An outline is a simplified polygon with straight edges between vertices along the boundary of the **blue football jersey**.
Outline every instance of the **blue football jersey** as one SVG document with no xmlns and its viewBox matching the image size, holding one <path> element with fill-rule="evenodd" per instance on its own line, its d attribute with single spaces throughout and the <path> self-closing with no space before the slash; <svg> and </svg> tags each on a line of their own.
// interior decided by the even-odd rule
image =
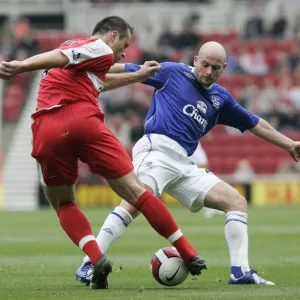
<svg viewBox="0 0 300 300">
<path fill-rule="evenodd" d="M 208 89 L 204 88 L 198 81 L 193 72 L 193 68 L 181 63 L 166 62 L 161 64 L 163 68 L 156 75 L 147 79 L 144 83 L 155 88 L 152 98 L 151 105 L 145 120 L 144 126 L 145 134 L 152 134 L 152 133 L 165 135 L 176 141 L 187 150 L 189 156 L 193 154 L 197 147 L 198 141 L 202 137 L 212 128 L 217 124 L 222 124 L 234 127 L 238 129 L 242 132 L 257 125 L 259 118 L 255 115 L 243 108 L 233 97 L 227 89 L 215 83 Z M 126 72 L 131 72 L 139 70 L 141 66 L 134 64 L 126 64 L 125 67 Z"/>
</svg>

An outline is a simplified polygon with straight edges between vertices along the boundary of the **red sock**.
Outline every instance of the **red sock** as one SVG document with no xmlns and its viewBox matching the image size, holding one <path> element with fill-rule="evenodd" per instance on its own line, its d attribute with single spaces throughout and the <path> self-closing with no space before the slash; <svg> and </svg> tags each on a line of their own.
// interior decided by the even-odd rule
<svg viewBox="0 0 300 300">
<path fill-rule="evenodd" d="M 180 254 L 182 258 L 185 262 L 189 262 L 191 257 L 195 255 L 198 255 L 197 251 L 196 251 L 184 236 L 182 236 L 174 242 L 172 243 L 175 248 L 177 249 Z"/>
<path fill-rule="evenodd" d="M 75 203 L 69 203 L 71 204 L 66 204 L 60 207 L 57 211 L 61 226 L 73 242 L 83 250 L 89 257 L 93 265 L 96 263 L 100 255 L 102 254 L 93 234 L 89 222 L 82 212 L 80 211 Z"/>
<path fill-rule="evenodd" d="M 161 201 L 155 196 L 148 191 L 145 191 L 140 197 L 137 202 L 135 206 L 139 211 L 141 211 L 152 227 L 161 235 L 170 241 L 176 248 L 180 254 L 184 261 L 189 262 L 192 256 L 197 255 L 197 251 L 191 246 L 187 240 L 182 234 L 173 218 L 165 204 Z M 175 235 L 172 237 L 173 233 Z"/>
</svg>

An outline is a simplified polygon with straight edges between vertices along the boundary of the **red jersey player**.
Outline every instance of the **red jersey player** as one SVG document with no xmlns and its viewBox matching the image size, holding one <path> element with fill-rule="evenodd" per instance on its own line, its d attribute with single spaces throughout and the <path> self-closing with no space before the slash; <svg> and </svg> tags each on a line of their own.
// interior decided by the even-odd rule
<svg viewBox="0 0 300 300">
<path fill-rule="evenodd" d="M 108 17 L 97 23 L 90 38 L 79 38 L 64 42 L 58 49 L 31 57 L 23 61 L 1 62 L 0 67 L 0 78 L 9 79 L 21 72 L 26 72 L 42 69 L 46 69 L 40 82 L 36 111 L 32 116 L 34 121 L 32 125 L 33 141 L 32 156 L 36 159 L 40 180 L 47 198 L 56 211 L 61 225 L 71 240 L 88 255 L 94 267 L 94 273 L 91 282 L 91 288 L 107 288 L 107 277 L 112 268 L 111 264 L 99 248 L 87 219 L 75 204 L 74 186 L 77 176 L 78 160 L 87 163 L 91 171 L 106 178 L 113 190 L 121 197 L 141 211 L 154 229 L 173 244 L 186 262 L 192 275 L 199 275 L 202 269 L 206 267 L 205 262 L 188 242 L 183 235 L 164 204 L 156 197 L 146 190 L 133 171 L 133 165 L 126 151 L 104 122 L 104 115 L 98 105 L 97 96 L 106 86 L 110 89 L 122 79 L 123 85 L 143 81 L 162 67 L 156 62 L 148 62 L 137 72 L 121 74 L 106 78 L 106 74 L 112 65 L 125 56 L 125 50 L 129 45 L 133 29 L 128 23 L 120 17 Z"/>
</svg>

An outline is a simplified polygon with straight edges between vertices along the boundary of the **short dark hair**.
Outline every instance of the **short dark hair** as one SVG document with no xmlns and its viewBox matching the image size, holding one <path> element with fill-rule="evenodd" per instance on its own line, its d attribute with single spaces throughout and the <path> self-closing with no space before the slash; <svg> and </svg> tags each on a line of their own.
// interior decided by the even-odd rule
<svg viewBox="0 0 300 300">
<path fill-rule="evenodd" d="M 99 22 L 98 22 L 94 28 L 92 35 L 99 33 L 100 34 L 105 34 L 114 30 L 118 31 L 120 38 L 123 38 L 128 35 L 128 29 L 131 34 L 133 33 L 133 27 L 130 26 L 125 20 L 120 17 L 116 16 L 111 16 L 103 19 Z"/>
</svg>

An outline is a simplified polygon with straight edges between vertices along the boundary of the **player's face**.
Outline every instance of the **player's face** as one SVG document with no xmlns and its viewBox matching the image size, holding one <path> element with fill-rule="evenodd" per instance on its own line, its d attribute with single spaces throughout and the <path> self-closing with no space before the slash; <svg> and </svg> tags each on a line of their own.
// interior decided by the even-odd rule
<svg viewBox="0 0 300 300">
<path fill-rule="evenodd" d="M 125 37 L 121 38 L 117 31 L 116 34 L 115 32 L 114 38 L 110 46 L 112 49 L 114 53 L 114 61 L 115 63 L 119 61 L 120 59 L 125 57 L 125 49 L 130 46 L 129 45 L 131 40 L 131 34 L 129 30 L 128 29 L 128 33 Z"/>
<path fill-rule="evenodd" d="M 212 57 L 208 55 L 194 56 L 194 58 L 195 74 L 199 82 L 204 86 L 209 86 L 213 83 L 218 80 L 218 79 L 221 75 L 226 67 L 226 64 L 221 57 Z"/>
</svg>

